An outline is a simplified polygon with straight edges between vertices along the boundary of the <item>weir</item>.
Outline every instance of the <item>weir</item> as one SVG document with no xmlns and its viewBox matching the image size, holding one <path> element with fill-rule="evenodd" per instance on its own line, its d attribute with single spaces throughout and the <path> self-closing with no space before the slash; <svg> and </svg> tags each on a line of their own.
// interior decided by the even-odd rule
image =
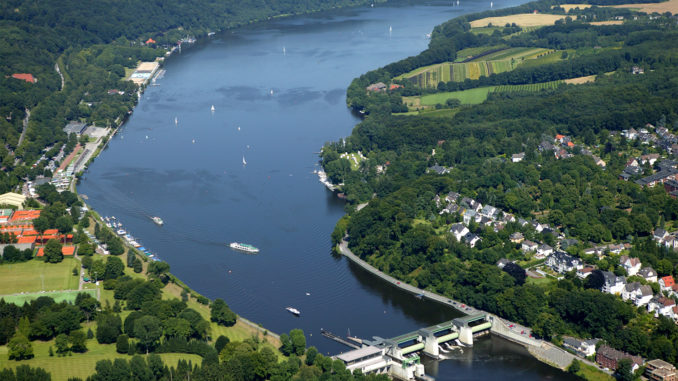
<svg viewBox="0 0 678 381">
<path fill-rule="evenodd" d="M 449 342 L 454 342 L 463 346 L 472 346 L 474 336 L 485 334 L 491 330 L 494 320 L 485 313 L 476 314 L 452 320 L 387 339 L 375 337 L 371 340 L 362 340 L 362 347 L 333 357 L 343 361 L 348 369 L 352 371 L 360 369 L 363 374 L 370 373 L 386 373 L 395 378 L 408 380 L 423 379 L 433 379 L 425 374 L 424 367 L 420 362 L 419 352 L 439 360 L 442 345 L 449 347 Z"/>
</svg>

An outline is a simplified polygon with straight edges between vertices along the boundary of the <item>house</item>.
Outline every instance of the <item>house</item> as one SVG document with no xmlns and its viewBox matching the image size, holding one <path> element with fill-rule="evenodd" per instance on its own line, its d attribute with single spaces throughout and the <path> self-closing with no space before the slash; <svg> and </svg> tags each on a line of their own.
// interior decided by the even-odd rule
<svg viewBox="0 0 678 381">
<path fill-rule="evenodd" d="M 476 218 L 476 222 L 480 225 L 485 227 L 486 226 L 492 226 L 494 220 L 485 216 L 480 215 L 480 219 Z"/>
<path fill-rule="evenodd" d="M 509 263 L 511 263 L 512 262 L 507 259 L 503 258 L 499 260 L 496 265 L 501 269 L 502 269 Z"/>
<path fill-rule="evenodd" d="M 637 306 L 642 306 L 649 303 L 653 296 L 652 288 L 648 285 L 642 285 L 638 282 L 633 282 L 625 285 L 621 295 L 623 300 L 630 300 Z"/>
<path fill-rule="evenodd" d="M 637 138 L 637 136 L 638 132 L 633 128 L 632 128 L 628 130 L 623 130 L 622 133 L 623 136 L 630 140 L 633 140 Z"/>
<path fill-rule="evenodd" d="M 466 243 L 471 247 L 473 248 L 481 239 L 480 237 L 474 234 L 469 232 L 463 238 Z"/>
<path fill-rule="evenodd" d="M 469 223 L 470 225 L 471 221 L 475 221 L 477 213 L 473 210 L 472 209 L 468 209 L 466 210 L 465 210 L 462 217 L 463 219 L 464 224 L 468 225 Z"/>
<path fill-rule="evenodd" d="M 483 207 L 483 208 L 480 212 L 481 215 L 491 219 L 495 219 L 500 211 L 495 207 L 490 205 L 487 205 Z"/>
<path fill-rule="evenodd" d="M 28 73 L 15 73 L 10 77 L 17 79 L 25 81 L 30 83 L 34 83 L 38 81 L 37 80 L 32 74 Z"/>
<path fill-rule="evenodd" d="M 148 45 L 149 44 L 154 44 L 157 42 L 151 38 L 150 38 L 144 43 Z"/>
<path fill-rule="evenodd" d="M 621 276 L 617 276 L 612 273 L 607 271 L 603 271 L 604 281 L 601 291 L 606 293 L 613 294 L 620 294 L 623 290 L 626 283 L 625 277 Z"/>
<path fill-rule="evenodd" d="M 664 238 L 668 236 L 668 232 L 660 227 L 653 232 L 653 239 L 658 242 L 663 240 Z"/>
<path fill-rule="evenodd" d="M 83 123 L 75 121 L 70 121 L 63 129 L 63 130 L 67 135 L 73 133 L 79 136 L 80 135 L 85 131 L 87 127 L 86 123 Z"/>
<path fill-rule="evenodd" d="M 632 370 L 634 371 L 640 367 L 643 363 L 643 359 L 637 356 L 633 356 L 627 353 L 619 351 L 610 347 L 606 345 L 602 345 L 598 350 L 596 356 L 596 362 L 605 368 L 616 370 L 617 368 L 618 361 L 625 358 L 631 360 L 632 364 Z"/>
<path fill-rule="evenodd" d="M 544 230 L 545 226 L 540 223 L 539 222 L 535 220 L 536 221 L 532 221 L 531 225 L 533 226 L 536 231 L 540 233 Z"/>
<path fill-rule="evenodd" d="M 537 250 L 538 246 L 538 244 L 529 240 L 525 240 L 522 242 L 521 249 L 522 251 L 527 252 L 534 252 Z"/>
<path fill-rule="evenodd" d="M 599 157 L 595 155 L 593 155 L 591 156 L 595 163 L 597 165 L 603 168 L 607 167 L 606 166 L 606 162 Z"/>
<path fill-rule="evenodd" d="M 579 242 L 577 239 L 564 239 L 559 242 L 559 244 L 560 248 L 564 250 L 571 246 L 574 246 L 580 243 Z"/>
<path fill-rule="evenodd" d="M 467 227 L 460 223 L 456 223 L 451 226 L 450 233 L 452 233 L 457 241 L 460 242 L 463 237 L 469 233 L 469 231 Z"/>
<path fill-rule="evenodd" d="M 457 201 L 457 200 L 460 196 L 458 193 L 450 191 L 445 198 L 448 202 L 453 203 Z"/>
<path fill-rule="evenodd" d="M 651 282 L 657 282 L 657 273 L 653 268 L 649 267 L 644 267 L 639 270 L 638 275 L 645 279 L 646 281 Z"/>
<path fill-rule="evenodd" d="M 521 243 L 524 239 L 524 237 L 522 233 L 520 232 L 515 232 L 509 236 L 510 241 L 513 243 L 517 244 Z"/>
<path fill-rule="evenodd" d="M 641 67 L 637 66 L 633 66 L 631 71 L 633 75 L 640 74 L 644 74 L 644 69 Z"/>
<path fill-rule="evenodd" d="M 658 282 L 662 291 L 670 291 L 675 283 L 673 276 L 665 276 L 660 279 L 659 280 Z"/>
<path fill-rule="evenodd" d="M 433 200 L 438 208 L 439 207 L 440 207 L 442 200 L 440 196 L 438 195 L 436 195 L 433 199 Z"/>
<path fill-rule="evenodd" d="M 670 235 L 666 237 L 659 243 L 668 248 L 672 248 L 673 249 L 678 248 L 678 237 Z"/>
<path fill-rule="evenodd" d="M 513 154 L 511 159 L 513 163 L 521 162 L 524 158 L 526 153 L 522 152 L 521 153 Z"/>
<path fill-rule="evenodd" d="M 583 279 L 587 278 L 595 269 L 595 267 L 591 266 L 583 266 L 581 269 L 577 270 L 576 274 L 578 278 Z"/>
<path fill-rule="evenodd" d="M 452 203 L 450 204 L 449 204 L 438 214 L 442 214 L 441 215 L 445 213 L 454 214 L 460 211 L 461 208 L 457 205 Z"/>
<path fill-rule="evenodd" d="M 645 363 L 645 371 L 644 375 L 650 380 L 655 381 L 674 381 L 678 380 L 678 373 L 674 365 L 659 359 L 649 361 Z"/>
<path fill-rule="evenodd" d="M 439 175 L 443 175 L 448 173 L 450 172 L 450 168 L 449 168 L 442 166 L 436 164 L 428 168 L 427 167 L 427 172 L 435 173 Z"/>
<path fill-rule="evenodd" d="M 623 249 L 625 248 L 623 244 L 611 244 L 607 246 L 608 251 L 611 253 L 616 254 L 620 254 Z"/>
<path fill-rule="evenodd" d="M 667 168 L 659 171 L 652 175 L 643 178 L 635 181 L 636 183 L 642 186 L 653 187 L 658 184 L 662 184 L 669 180 L 678 180 L 678 169 L 674 168 Z"/>
<path fill-rule="evenodd" d="M 375 83 L 368 86 L 366 88 L 367 91 L 378 92 L 386 91 L 387 87 L 383 82 L 377 82 L 379 83 Z"/>
<path fill-rule="evenodd" d="M 550 246 L 546 244 L 542 244 L 537 247 L 535 258 L 544 258 L 547 256 L 551 255 L 553 252 L 553 248 Z"/>
<path fill-rule="evenodd" d="M 655 312 L 655 316 L 663 315 L 672 318 L 673 316 L 673 310 L 676 305 L 675 300 L 661 296 L 656 296 L 652 298 L 648 304 L 648 312 Z"/>
<path fill-rule="evenodd" d="M 558 273 L 566 273 L 573 270 L 582 269 L 584 264 L 579 259 L 572 256 L 565 252 L 561 251 L 557 251 L 549 256 L 546 261 L 546 265 L 548 266 Z"/>
<path fill-rule="evenodd" d="M 479 212 L 483 208 L 482 204 L 470 198 L 466 197 L 465 197 L 461 199 L 460 205 L 465 207 L 476 212 Z"/>
<path fill-rule="evenodd" d="M 655 154 L 651 154 L 641 155 L 640 158 L 640 163 L 641 165 L 645 165 L 647 163 L 652 166 L 659 158 L 659 154 L 653 153 Z"/>
<path fill-rule="evenodd" d="M 620 257 L 620 264 L 626 271 L 629 277 L 637 274 L 640 269 L 642 264 L 638 258 L 632 258 L 625 255 Z"/>
<path fill-rule="evenodd" d="M 596 351 L 596 345 L 601 339 L 596 339 L 582 340 L 567 336 L 563 338 L 563 346 L 573 351 L 579 356 L 583 357 L 587 357 L 595 355 Z"/>
</svg>

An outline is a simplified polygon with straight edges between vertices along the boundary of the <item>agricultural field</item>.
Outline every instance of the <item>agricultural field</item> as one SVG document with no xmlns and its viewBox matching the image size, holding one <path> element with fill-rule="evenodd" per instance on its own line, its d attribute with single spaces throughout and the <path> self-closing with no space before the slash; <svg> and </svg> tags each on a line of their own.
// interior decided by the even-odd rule
<svg viewBox="0 0 678 381">
<path fill-rule="evenodd" d="M 483 87 L 460 91 L 452 92 L 444 92 L 427 95 L 420 97 L 407 97 L 404 101 L 411 109 L 420 107 L 423 108 L 434 106 L 438 104 L 444 105 L 448 99 L 458 99 L 464 105 L 470 105 L 483 103 L 491 92 L 536 92 L 547 89 L 555 89 L 564 81 L 552 81 L 550 82 L 520 85 L 507 85 Z"/>
<path fill-rule="evenodd" d="M 49 263 L 39 260 L 33 259 L 29 261 L 20 263 L 6 263 L 0 266 L 0 277 L 3 281 L 0 284 L 0 295 L 9 295 L 23 292 L 30 293 L 43 291 L 74 290 L 78 290 L 78 277 L 72 275 L 72 270 L 76 265 L 80 268 L 80 262 L 76 259 L 66 257 L 61 263 Z"/>
<path fill-rule="evenodd" d="M 518 14 L 506 16 L 494 17 L 490 17 L 472 21 L 470 24 L 472 28 L 478 28 L 492 26 L 502 26 L 508 23 L 511 24 L 515 23 L 517 25 L 521 27 L 529 27 L 551 25 L 555 24 L 556 21 L 564 18 L 566 16 L 558 15 L 535 13 L 526 13 L 524 14 Z"/>
<path fill-rule="evenodd" d="M 675 15 L 678 14 L 678 0 L 669 0 L 669 1 L 657 3 L 635 4 L 631 4 L 615 5 L 610 7 L 621 8 L 627 8 L 650 14 L 653 13 L 658 13 L 662 14 L 666 12 L 670 12 Z"/>
<path fill-rule="evenodd" d="M 561 8 L 568 12 L 569 14 L 570 10 L 578 8 L 581 10 L 586 9 L 591 7 L 591 5 L 589 4 L 561 4 L 557 6 Z M 555 8 L 556 6 L 552 6 L 552 8 Z"/>
<path fill-rule="evenodd" d="M 420 87 L 427 88 L 436 88 L 439 82 L 462 82 L 467 79 L 477 79 L 482 76 L 488 76 L 494 73 L 500 73 L 513 70 L 518 66 L 526 62 L 533 60 L 544 60 L 546 63 L 546 57 L 555 56 L 552 60 L 558 60 L 561 55 L 555 54 L 556 50 L 539 48 L 510 48 L 500 50 L 478 58 L 478 59 L 463 63 L 459 62 L 452 63 L 448 62 L 423 67 L 397 77 L 394 79 L 408 79 Z M 477 55 L 490 49 L 472 51 L 479 53 Z M 461 51 L 464 54 L 472 53 L 469 48 L 467 52 Z"/>
<path fill-rule="evenodd" d="M 601 21 L 591 22 L 588 24 L 593 25 L 599 26 L 614 25 L 621 25 L 623 24 L 623 20 L 610 20 L 606 21 Z"/>
<path fill-rule="evenodd" d="M 537 83 L 533 84 L 515 85 L 506 85 L 498 86 L 494 87 L 493 91 L 498 93 L 503 92 L 535 92 L 547 89 L 554 89 L 564 82 L 562 81 L 550 81 L 552 82 Z"/>
<path fill-rule="evenodd" d="M 454 62 L 459 62 L 476 57 L 486 52 L 496 50 L 509 48 L 505 45 L 496 45 L 494 46 L 487 46 L 467 48 L 457 51 L 457 58 Z"/>
</svg>

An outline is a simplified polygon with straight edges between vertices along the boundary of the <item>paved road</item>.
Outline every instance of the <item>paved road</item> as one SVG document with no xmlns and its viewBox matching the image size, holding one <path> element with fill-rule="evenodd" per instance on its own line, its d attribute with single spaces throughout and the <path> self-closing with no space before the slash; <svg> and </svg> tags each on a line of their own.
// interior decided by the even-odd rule
<svg viewBox="0 0 678 381">
<path fill-rule="evenodd" d="M 27 129 L 28 124 L 30 117 L 30 110 L 26 108 L 25 110 L 26 114 L 26 115 L 23 121 L 23 129 L 18 142 L 17 147 L 21 146 L 23 140 L 24 140 Z"/>
</svg>

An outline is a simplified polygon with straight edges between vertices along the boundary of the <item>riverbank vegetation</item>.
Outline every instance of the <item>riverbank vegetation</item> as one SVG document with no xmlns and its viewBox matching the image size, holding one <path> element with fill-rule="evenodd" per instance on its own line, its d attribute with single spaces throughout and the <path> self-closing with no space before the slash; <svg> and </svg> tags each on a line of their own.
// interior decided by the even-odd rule
<svg viewBox="0 0 678 381">
<path fill-rule="evenodd" d="M 379 269 L 423 289 L 428 289 L 531 327 L 534 335 L 558 342 L 561 335 L 603 339 L 617 349 L 678 364 L 678 327 L 669 317 L 657 317 L 617 296 L 599 291 L 601 286 L 580 278 L 573 272 L 523 283 L 495 265 L 502 258 L 530 268 L 541 264 L 508 237 L 514 234 L 558 248 L 564 238 L 572 240 L 566 252 L 602 270 L 625 276 L 617 254 L 589 255 L 584 250 L 592 246 L 622 244 L 624 254 L 635 257 L 664 276 L 678 276 L 678 254 L 673 249 L 658 245 L 653 235 L 655 231 L 675 230 L 678 225 L 678 202 L 661 186 L 645 186 L 620 178 L 630 159 L 650 154 L 672 160 L 671 144 L 627 138 L 625 131 L 633 129 L 678 133 L 677 85 L 678 32 L 673 15 L 644 14 L 601 7 L 614 2 L 593 2 L 586 9 L 559 10 L 554 1 L 540 1 L 513 8 L 460 17 L 435 28 L 428 50 L 358 77 L 351 84 L 346 95 L 349 106 L 367 115 L 347 139 L 324 145 L 321 156 L 326 173 L 350 202 L 349 215 L 341 220 L 332 236 L 336 244 L 347 232 L 350 250 Z M 546 56 L 558 58 L 535 65 L 519 65 L 508 71 L 459 80 L 430 72 L 455 66 L 460 57 L 497 54 L 508 48 L 555 50 Z M 500 226 L 466 221 L 469 232 L 481 239 L 472 247 L 448 234 L 453 224 L 462 221 L 464 209 L 445 213 L 439 203 L 451 191 L 516 217 Z M 502 26 L 487 34 L 475 34 L 469 23 L 483 18 L 535 12 L 568 16 L 547 26 L 502 34 Z M 399 115 L 404 105 L 414 110 L 427 100 L 434 108 L 451 110 L 446 116 Z M 357 170 L 350 170 L 340 155 L 360 151 L 366 158 Z M 590 20 L 624 20 L 621 25 L 591 25 Z M 646 175 L 661 171 L 658 162 L 645 168 Z M 535 230 L 536 225 L 519 221 L 529 221 L 550 226 L 547 230 Z M 376 91 L 368 85 L 383 82 L 386 90 Z M 368 206 L 355 212 L 355 204 L 369 202 Z M 573 85 L 564 80 L 584 77 Z M 663 165 L 675 168 L 675 163 L 668 159 Z"/>
</svg>

